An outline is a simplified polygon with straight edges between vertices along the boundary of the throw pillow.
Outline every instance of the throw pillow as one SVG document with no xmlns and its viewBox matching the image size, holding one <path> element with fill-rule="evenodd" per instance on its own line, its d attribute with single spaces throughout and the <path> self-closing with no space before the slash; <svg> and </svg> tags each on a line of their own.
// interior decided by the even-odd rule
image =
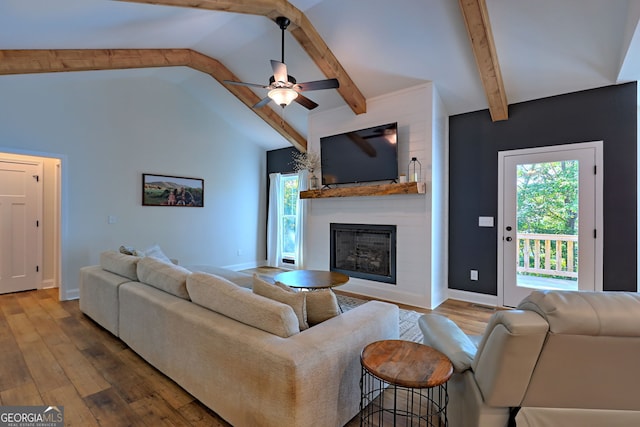
<svg viewBox="0 0 640 427">
<path fill-rule="evenodd" d="M 121 245 L 119 248 L 119 252 L 126 255 L 135 255 L 136 251 L 133 247 Z"/>
<path fill-rule="evenodd" d="M 299 292 L 298 290 L 284 284 L 284 283 L 277 281 L 276 280 L 275 285 L 284 290 L 291 293 Z"/>
<path fill-rule="evenodd" d="M 309 325 L 307 321 L 305 292 L 288 292 L 263 280 L 256 274 L 253 275 L 253 292 L 258 295 L 286 304 L 292 307 L 299 321 L 299 326 L 301 331 L 309 328 Z"/>
<path fill-rule="evenodd" d="M 316 325 L 332 318 L 338 315 L 342 312 L 338 303 L 338 299 L 331 289 L 319 289 L 316 291 L 299 291 L 281 282 L 276 282 L 274 285 L 290 293 L 294 293 L 301 292 L 305 294 L 305 298 L 307 305 L 307 322 L 311 328 L 311 326 Z"/>
<path fill-rule="evenodd" d="M 312 326 L 339 315 L 341 312 L 335 293 L 329 289 L 318 290 L 305 292 L 306 294 L 306 299 L 307 319 L 310 326 Z"/>
<path fill-rule="evenodd" d="M 169 264 L 173 263 L 170 258 L 166 256 L 158 244 L 155 244 L 144 250 L 135 250 L 134 255 L 142 257 L 152 257 L 162 261 Z"/>
<path fill-rule="evenodd" d="M 322 290 L 302 291 L 305 293 L 307 320 L 308 326 L 313 326 L 340 314 L 341 310 L 335 293 L 329 289 L 320 289 Z M 274 285 L 290 293 L 297 293 L 298 291 L 280 282 L 276 281 Z"/>
</svg>

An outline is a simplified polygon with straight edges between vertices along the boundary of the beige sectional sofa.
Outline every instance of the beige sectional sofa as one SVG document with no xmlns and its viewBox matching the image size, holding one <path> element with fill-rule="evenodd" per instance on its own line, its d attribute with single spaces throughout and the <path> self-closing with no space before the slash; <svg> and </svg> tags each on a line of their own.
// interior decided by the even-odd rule
<svg viewBox="0 0 640 427">
<path fill-rule="evenodd" d="M 214 273 L 196 272 L 149 257 L 142 258 L 109 251 L 102 254 L 100 265 L 81 268 L 80 276 L 80 307 L 83 312 L 123 341 L 133 350 L 234 426 L 342 426 L 358 413 L 360 399 L 359 384 L 360 372 L 359 355 L 364 346 L 376 340 L 399 338 L 398 306 L 372 301 L 301 331 L 300 317 L 291 306 L 254 293 L 248 288 L 254 279 L 250 276 L 224 269 L 205 268 Z"/>
</svg>

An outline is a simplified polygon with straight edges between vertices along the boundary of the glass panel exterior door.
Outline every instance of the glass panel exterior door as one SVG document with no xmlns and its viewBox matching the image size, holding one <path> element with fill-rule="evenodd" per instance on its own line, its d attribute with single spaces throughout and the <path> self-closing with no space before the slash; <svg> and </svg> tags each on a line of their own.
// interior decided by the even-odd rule
<svg viewBox="0 0 640 427">
<path fill-rule="evenodd" d="M 502 161 L 502 200 L 499 236 L 502 255 L 502 291 L 504 305 L 514 307 L 534 289 L 594 290 L 596 277 L 595 269 L 596 261 L 596 209 L 595 148 L 542 151 L 533 153 L 503 152 Z"/>
</svg>

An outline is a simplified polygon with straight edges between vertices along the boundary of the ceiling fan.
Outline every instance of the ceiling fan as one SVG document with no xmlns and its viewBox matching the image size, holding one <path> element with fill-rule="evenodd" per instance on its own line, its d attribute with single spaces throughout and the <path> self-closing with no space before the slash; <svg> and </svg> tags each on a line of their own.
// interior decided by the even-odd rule
<svg viewBox="0 0 640 427">
<path fill-rule="evenodd" d="M 336 78 L 301 83 L 297 83 L 295 78 L 287 74 L 287 67 L 284 61 L 284 42 L 285 32 L 291 21 L 285 17 L 277 17 L 276 22 L 279 26 L 282 32 L 282 54 L 281 61 L 271 60 L 271 64 L 274 74 L 270 77 L 268 86 L 258 84 L 223 80 L 227 84 L 269 89 L 268 95 L 252 107 L 259 108 L 264 106 L 272 100 L 283 108 L 294 101 L 310 110 L 315 108 L 319 105 L 300 93 L 316 90 L 339 88 L 339 82 Z"/>
</svg>

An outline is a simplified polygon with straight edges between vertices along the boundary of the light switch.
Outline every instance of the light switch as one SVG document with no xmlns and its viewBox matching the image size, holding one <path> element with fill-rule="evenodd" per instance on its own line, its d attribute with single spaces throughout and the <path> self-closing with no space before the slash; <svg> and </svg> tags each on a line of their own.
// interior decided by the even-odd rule
<svg viewBox="0 0 640 427">
<path fill-rule="evenodd" d="M 480 216 L 478 222 L 479 227 L 493 227 L 494 225 L 494 217 L 490 217 Z"/>
<path fill-rule="evenodd" d="M 476 270 L 470 270 L 470 280 L 475 281 L 479 280 L 478 279 L 478 271 Z"/>
<path fill-rule="evenodd" d="M 117 217 L 113 215 L 109 215 L 107 220 L 108 224 L 113 224 L 117 223 Z"/>
</svg>

